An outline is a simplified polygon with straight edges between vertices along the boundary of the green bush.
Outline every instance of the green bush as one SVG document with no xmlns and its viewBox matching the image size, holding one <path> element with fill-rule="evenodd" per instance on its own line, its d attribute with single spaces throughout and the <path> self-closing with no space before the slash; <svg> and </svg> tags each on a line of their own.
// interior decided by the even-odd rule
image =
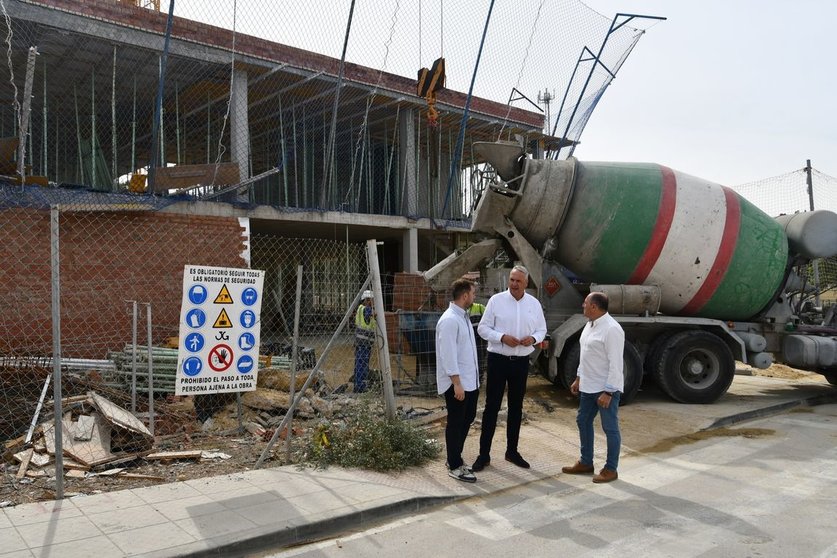
<svg viewBox="0 0 837 558">
<path fill-rule="evenodd" d="M 349 468 L 353 467 L 381 471 L 403 470 L 411 466 L 419 466 L 437 457 L 441 448 L 437 440 L 428 438 L 424 431 L 408 421 L 398 418 L 389 421 L 380 410 L 374 409 L 370 401 L 361 401 L 349 416 L 339 423 L 323 422 L 315 429 L 304 451 L 305 464 L 320 468 L 336 465 Z"/>
</svg>

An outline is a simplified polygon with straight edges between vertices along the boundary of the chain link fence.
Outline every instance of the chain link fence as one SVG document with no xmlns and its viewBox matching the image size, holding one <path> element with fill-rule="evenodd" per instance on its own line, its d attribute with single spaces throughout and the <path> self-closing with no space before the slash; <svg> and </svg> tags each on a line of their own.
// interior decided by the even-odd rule
<svg viewBox="0 0 837 558">
<path fill-rule="evenodd" d="M 164 451 L 169 439 L 188 440 L 196 431 L 221 436 L 219 451 L 234 452 L 244 434 L 265 445 L 298 399 L 289 431 L 307 441 L 308 429 L 320 421 L 339 420 L 364 398 L 383 401 L 384 368 L 376 349 L 368 346 L 363 357 L 355 325 L 360 296 L 370 279 L 366 245 L 328 239 L 290 238 L 251 232 L 248 219 L 184 215 L 139 204 L 113 203 L 113 198 L 82 195 L 0 205 L 0 235 L 4 265 L 0 269 L 0 279 L 7 288 L 0 302 L 0 438 L 6 447 L 6 473 L 2 489 L 7 497 L 22 480 L 55 487 L 57 470 L 76 471 L 81 477 L 126 463 L 130 469 Z M 265 270 L 261 312 L 258 390 L 241 393 L 175 396 L 175 378 L 182 363 L 178 359 L 180 312 L 185 265 Z M 399 416 L 412 416 L 442 406 L 435 389 L 434 324 L 447 304 L 446 295 L 432 293 L 418 274 L 384 274 L 382 295 L 387 311 L 375 317 L 374 337 L 381 346 L 385 327 L 390 353 L 389 365 Z M 2 186 L 0 199 L 20 201 L 20 197 L 1 195 L 17 186 Z M 241 461 L 240 467 L 252 467 L 255 459 Z M 310 389 L 298 394 L 311 374 Z M 366 377 L 365 387 L 356 380 L 361 371 Z M 178 447 L 188 454 L 189 443 Z"/>
</svg>

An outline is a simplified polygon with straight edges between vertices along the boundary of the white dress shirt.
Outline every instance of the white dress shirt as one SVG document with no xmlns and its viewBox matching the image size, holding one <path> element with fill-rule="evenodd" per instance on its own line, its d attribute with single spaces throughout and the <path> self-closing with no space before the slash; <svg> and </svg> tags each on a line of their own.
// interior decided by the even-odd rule
<svg viewBox="0 0 837 558">
<path fill-rule="evenodd" d="M 581 351 L 578 371 L 579 383 L 579 391 L 586 393 L 591 393 L 624 391 L 623 356 L 625 335 L 623 330 L 619 324 L 608 312 L 594 320 L 589 321 L 583 329 L 580 340 Z"/>
<path fill-rule="evenodd" d="M 540 302 L 534 297 L 525 292 L 521 300 L 516 300 L 508 290 L 492 295 L 487 304 L 486 309 L 477 328 L 479 335 L 488 342 L 487 351 L 510 356 L 526 356 L 534 351 L 534 346 L 523 346 L 511 347 L 502 343 L 501 339 L 503 335 L 507 334 L 519 339 L 523 339 L 529 336 L 533 337 L 537 344 L 544 340 L 547 330 L 544 314 Z"/>
<path fill-rule="evenodd" d="M 451 376 L 458 375 L 463 389 L 467 392 L 476 390 L 479 386 L 478 364 L 476 344 L 473 328 L 466 311 L 451 301 L 448 308 L 442 315 L 436 325 L 435 345 L 436 349 L 436 377 L 438 394 L 444 394 L 452 385 Z"/>
</svg>

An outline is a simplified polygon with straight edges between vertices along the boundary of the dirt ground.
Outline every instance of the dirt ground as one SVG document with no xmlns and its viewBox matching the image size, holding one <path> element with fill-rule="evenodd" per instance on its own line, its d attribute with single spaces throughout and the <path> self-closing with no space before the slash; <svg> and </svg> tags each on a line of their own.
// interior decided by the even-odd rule
<svg viewBox="0 0 837 558">
<path fill-rule="evenodd" d="M 181 425 L 179 431 L 155 438 L 154 451 L 206 450 L 224 455 L 197 460 L 148 461 L 141 458 L 128 462 L 108 465 L 75 478 L 65 476 L 64 489 L 66 495 L 98 493 L 226 474 L 252 469 L 268 445 L 273 429 L 253 433 L 245 429 L 239 431 L 236 402 L 230 403 L 212 415 L 211 429 L 204 428 L 187 402 L 179 407 Z M 655 410 L 654 405 L 628 406 L 620 415 L 624 444 L 648 452 L 662 452 L 678 444 L 689 443 L 710 436 L 763 436 L 771 433 L 753 429 L 718 429 L 698 433 L 694 425 L 679 421 L 672 413 Z M 557 388 L 542 377 L 531 375 L 524 406 L 525 421 L 531 424 L 540 421 L 566 421 L 568 425 L 574 422 L 577 400 L 565 390 Z M 0 485 L 0 505 L 13 505 L 55 498 L 54 464 L 45 466 L 40 477 L 15 478 L 19 465 L 7 459 Z M 431 436 L 443 441 L 444 401 L 438 396 L 422 397 L 399 395 L 397 399 L 401 412 L 418 420 Z M 301 445 L 313 434 L 318 418 L 295 421 L 290 452 L 285 451 L 285 442 L 280 439 L 268 454 L 265 466 L 276 466 L 298 462 Z M 805 379 L 826 382 L 822 376 L 777 365 L 765 370 L 751 369 L 739 363 L 738 373 L 792 379 Z M 654 385 L 643 386 L 637 401 L 652 401 L 671 402 Z M 118 466 L 133 475 L 146 475 L 147 479 L 101 474 Z M 260 411 L 243 405 L 242 424 L 255 420 Z M 666 437 L 666 431 L 679 434 L 671 437 Z"/>
</svg>

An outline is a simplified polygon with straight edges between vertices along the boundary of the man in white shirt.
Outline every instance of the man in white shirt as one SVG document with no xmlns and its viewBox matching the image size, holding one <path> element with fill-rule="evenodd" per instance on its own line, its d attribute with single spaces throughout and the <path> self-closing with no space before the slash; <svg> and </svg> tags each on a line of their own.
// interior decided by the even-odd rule
<svg viewBox="0 0 837 558">
<path fill-rule="evenodd" d="M 465 482 L 475 482 L 476 478 L 470 468 L 465 466 L 461 454 L 471 425 L 475 419 L 479 389 L 478 361 L 475 337 L 467 310 L 474 301 L 476 290 L 473 282 L 461 278 L 452 284 L 452 301 L 437 323 L 435 340 L 436 354 L 436 372 L 437 390 L 439 394 L 444 394 L 447 411 L 447 422 L 445 430 L 445 438 L 449 476 Z"/>
<path fill-rule="evenodd" d="M 508 290 L 492 295 L 478 326 L 478 334 L 488 342 L 485 408 L 482 417 L 482 430 L 480 438 L 480 452 L 471 469 L 479 471 L 490 463 L 490 451 L 503 396 L 508 385 L 508 408 L 506 460 L 522 468 L 530 468 L 529 464 L 518 452 L 519 435 L 522 418 L 522 408 L 528 374 L 529 356 L 534 350 L 534 345 L 543 341 L 547 331 L 542 306 L 538 300 L 525 292 L 529 275 L 525 267 L 516 265 L 509 274 Z"/>
<path fill-rule="evenodd" d="M 625 335 L 620 325 L 608 312 L 608 299 L 606 293 L 592 292 L 586 298 L 582 306 L 584 315 L 589 319 L 582 332 L 580 340 L 580 360 L 576 378 L 570 388 L 572 394 L 580 396 L 577 423 L 579 429 L 581 458 L 573 465 L 561 469 L 566 474 L 580 474 L 593 473 L 594 420 L 597 414 L 601 414 L 601 423 L 607 439 L 607 457 L 605 465 L 592 479 L 594 483 L 605 483 L 618 479 L 617 471 L 621 442 L 618 420 L 618 411 L 621 394 L 624 390 L 623 357 Z"/>
</svg>

